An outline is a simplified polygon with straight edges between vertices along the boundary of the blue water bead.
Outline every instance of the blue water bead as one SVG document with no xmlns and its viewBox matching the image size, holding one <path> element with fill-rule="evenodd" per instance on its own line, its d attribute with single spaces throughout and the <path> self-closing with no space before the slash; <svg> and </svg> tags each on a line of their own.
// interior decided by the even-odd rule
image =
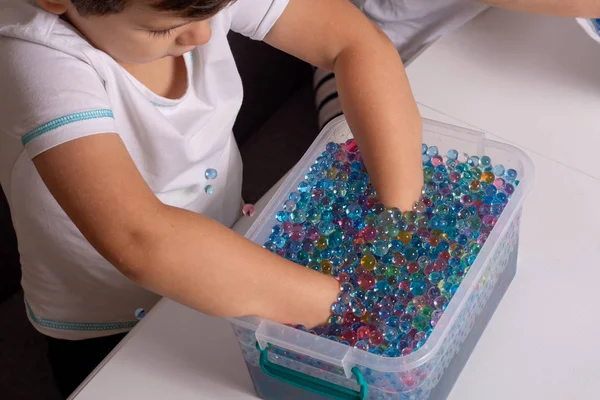
<svg viewBox="0 0 600 400">
<path fill-rule="evenodd" d="M 340 147 L 337 143 L 336 143 L 331 142 L 326 145 L 326 151 L 329 153 L 334 155 L 339 151 Z"/>
<path fill-rule="evenodd" d="M 306 221 L 306 213 L 304 210 L 300 209 L 296 209 L 295 211 L 289 214 L 289 218 L 291 222 L 296 223 L 302 223 Z"/>
<path fill-rule="evenodd" d="M 361 300 L 354 298 L 350 301 L 350 307 L 353 314 L 358 317 L 362 317 L 366 312 L 367 310 L 365 306 Z"/>
<path fill-rule="evenodd" d="M 370 310 L 376 303 L 378 301 L 379 295 L 373 290 L 367 290 L 364 294 L 364 298 L 363 302 L 366 307 Z M 379 282 L 383 282 L 387 284 L 387 282 L 383 281 Z"/>
<path fill-rule="evenodd" d="M 426 154 L 430 157 L 434 157 L 438 155 L 438 150 L 437 146 L 432 146 L 427 149 Z"/>
<path fill-rule="evenodd" d="M 339 232 L 332 232 L 329 236 L 328 240 L 328 244 L 331 249 L 335 249 L 340 248 L 343 242 L 343 235 Z"/>
<path fill-rule="evenodd" d="M 332 221 L 334 220 L 334 216 L 332 211 L 330 210 L 324 209 L 324 211 L 322 206 L 321 205 L 322 212 L 321 210 L 320 216 L 322 220 L 327 221 Z"/>
<path fill-rule="evenodd" d="M 494 197 L 492 204 L 498 203 L 499 204 L 505 204 L 508 200 L 508 198 L 506 194 L 502 192 L 498 192 Z"/>
<path fill-rule="evenodd" d="M 491 209 L 491 215 L 496 216 L 494 217 L 499 217 L 504 209 L 504 205 L 502 204 L 492 204 Z"/>
<path fill-rule="evenodd" d="M 333 304 L 331 308 L 332 313 L 336 315 L 342 315 L 346 312 L 347 308 L 346 304 L 345 304 L 341 302 L 337 302 Z"/>
<path fill-rule="evenodd" d="M 485 195 L 488 196 L 493 197 L 497 192 L 497 188 L 493 185 L 487 185 L 485 189 Z"/>
<path fill-rule="evenodd" d="M 423 295 L 425 291 L 427 286 L 425 282 L 420 280 L 416 280 L 411 282 L 410 286 L 410 290 L 413 295 L 418 296 Z"/>
<path fill-rule="evenodd" d="M 298 184 L 298 191 L 301 193 L 306 193 L 311 191 L 312 190 L 312 186 L 307 182 L 305 181 L 303 181 Z"/>
<path fill-rule="evenodd" d="M 272 252 L 276 252 L 277 248 L 277 246 L 272 242 L 268 241 L 262 246 L 267 250 Z"/>
<path fill-rule="evenodd" d="M 399 302 L 394 305 L 394 313 L 397 314 L 402 314 L 405 312 L 406 306 Z M 407 292 L 401 289 L 396 292 L 396 296 L 398 299 L 402 299 L 406 298 L 407 294 Z"/>
<path fill-rule="evenodd" d="M 424 154 L 422 156 L 422 163 L 425 164 L 429 163 L 431 159 L 430 155 Z"/>
<path fill-rule="evenodd" d="M 482 156 L 480 160 L 479 161 L 479 165 L 483 167 L 487 167 L 490 166 L 491 162 L 491 160 L 489 156 Z"/>
<path fill-rule="evenodd" d="M 426 144 L 422 144 L 422 154 L 425 154 L 427 152 L 428 146 Z"/>
<path fill-rule="evenodd" d="M 381 257 L 381 263 L 385 264 L 389 264 L 393 263 L 394 256 L 393 253 L 388 251 L 389 252 L 385 255 Z"/>
<path fill-rule="evenodd" d="M 346 213 L 350 218 L 355 219 L 360 218 L 362 215 L 362 209 L 358 204 L 354 203 L 349 203 L 346 209 Z M 282 222 L 284 221 L 279 221 Z"/>
<path fill-rule="evenodd" d="M 276 247 L 280 249 L 284 248 L 287 242 L 287 241 L 284 237 L 280 236 L 276 236 L 278 237 L 273 238 L 272 242 Z"/>
<path fill-rule="evenodd" d="M 299 242 L 291 241 L 289 247 L 290 251 L 297 253 L 298 252 L 302 249 L 303 245 L 301 242 Z"/>
<path fill-rule="evenodd" d="M 326 178 L 321 181 L 322 183 L 322 187 L 326 190 L 332 190 L 334 186 L 334 182 L 332 179 Z"/>
<path fill-rule="evenodd" d="M 213 168 L 210 168 L 205 171 L 205 178 L 209 180 L 213 180 L 217 178 L 218 174 L 217 170 Z"/>
<path fill-rule="evenodd" d="M 389 250 L 393 252 L 401 252 L 404 248 L 404 244 L 400 241 L 396 239 L 391 241 L 390 242 L 390 248 Z M 388 263 L 390 262 L 385 262 Z"/>
<path fill-rule="evenodd" d="M 477 167 L 479 164 L 480 158 L 476 156 L 473 156 L 468 159 L 467 164 L 471 167 Z"/>
<path fill-rule="evenodd" d="M 457 159 L 459 154 L 458 151 L 454 150 L 455 149 L 451 149 L 447 151 L 447 156 L 449 160 L 455 160 Z"/>
<path fill-rule="evenodd" d="M 391 293 L 391 289 L 388 282 L 384 280 L 382 280 L 375 283 L 375 286 L 373 290 L 373 294 L 375 294 L 380 297 L 383 297 L 390 294 Z M 387 318 L 387 315 L 384 319 L 382 316 L 382 320 Z"/>
<path fill-rule="evenodd" d="M 383 353 L 383 356 L 391 358 L 399 357 L 401 354 L 401 353 L 397 348 L 389 346 Z M 391 382 L 395 382 L 395 380 L 390 380 Z"/>
<path fill-rule="evenodd" d="M 363 167 L 363 164 L 359 161 L 353 161 L 350 166 L 351 166 L 351 170 L 357 172 L 361 171 Z"/>
<path fill-rule="evenodd" d="M 412 323 L 408 321 L 404 321 L 400 323 L 399 329 L 400 331 L 405 333 L 411 330 L 412 328 Z"/>
<path fill-rule="evenodd" d="M 318 223 L 317 226 L 318 231 L 323 235 L 329 235 L 334 232 L 335 228 L 335 225 L 329 220 L 325 220 Z"/>
<path fill-rule="evenodd" d="M 385 320 L 385 324 L 389 327 L 394 328 L 398 328 L 400 324 L 400 319 L 398 316 L 394 315 L 392 315 Z"/>
<path fill-rule="evenodd" d="M 504 175 L 505 171 L 505 167 L 501 164 L 498 164 L 492 168 L 492 172 L 493 172 L 495 176 L 499 177 Z"/>
<path fill-rule="evenodd" d="M 283 206 L 283 210 L 289 212 L 294 212 L 292 211 L 296 210 L 296 202 L 292 200 L 288 200 L 284 202 Z"/>
<path fill-rule="evenodd" d="M 373 252 L 378 256 L 383 256 L 387 254 L 389 250 L 390 246 L 388 242 L 383 240 L 376 240 L 373 245 Z"/>
<path fill-rule="evenodd" d="M 398 334 L 399 333 L 397 329 L 389 326 L 386 326 L 383 330 L 382 334 L 383 334 L 384 339 L 388 341 L 391 341 L 397 338 Z"/>
<path fill-rule="evenodd" d="M 504 175 L 507 181 L 513 181 L 516 179 L 517 175 L 517 171 L 513 169 L 508 169 L 507 171 L 506 169 L 505 175 Z"/>
<path fill-rule="evenodd" d="M 289 213 L 288 213 L 284 211 L 279 211 L 276 215 L 276 217 L 277 221 L 281 223 L 289 221 L 290 217 Z"/>
<path fill-rule="evenodd" d="M 428 277 L 429 281 L 434 285 L 436 285 L 440 282 L 442 278 L 442 274 L 440 272 L 434 271 L 436 272 L 432 272 Z"/>
</svg>

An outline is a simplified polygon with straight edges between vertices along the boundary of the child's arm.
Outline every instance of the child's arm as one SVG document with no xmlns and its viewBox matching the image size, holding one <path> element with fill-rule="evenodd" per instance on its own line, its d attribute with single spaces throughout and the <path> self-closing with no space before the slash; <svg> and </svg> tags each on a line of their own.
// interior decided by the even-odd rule
<svg viewBox="0 0 600 400">
<path fill-rule="evenodd" d="M 408 83 L 400 57 L 390 40 L 355 7 L 346 0 L 291 0 L 288 6 L 266 38 L 266 42 L 312 64 L 335 72 L 341 101 L 348 121 L 359 144 L 372 181 L 382 202 L 390 207 L 394 206 L 409 211 L 420 196 L 423 183 L 421 151 L 422 122 Z"/>
<path fill-rule="evenodd" d="M 477 0 L 479 1 L 494 6 L 517 11 L 568 17 L 595 18 L 600 18 L 600 1 L 596 0 Z"/>
<path fill-rule="evenodd" d="M 325 322 L 339 289 L 338 283 L 332 278 L 292 263 L 261 248 L 214 221 L 195 213 L 165 205 L 159 201 L 141 177 L 119 136 L 115 134 L 98 134 L 74 140 L 48 150 L 34 158 L 35 166 L 54 197 L 79 229 L 96 250 L 131 280 L 153 291 L 208 314 L 228 317 L 232 316 L 255 315 L 285 323 L 303 324 L 310 327 Z"/>
</svg>

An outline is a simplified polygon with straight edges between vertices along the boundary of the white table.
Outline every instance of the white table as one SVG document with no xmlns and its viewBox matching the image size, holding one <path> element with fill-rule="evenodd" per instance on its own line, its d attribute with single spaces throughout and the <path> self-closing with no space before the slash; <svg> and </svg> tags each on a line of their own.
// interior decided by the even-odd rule
<svg viewBox="0 0 600 400">
<path fill-rule="evenodd" d="M 600 272 L 600 207 L 595 205 L 600 197 L 600 170 L 596 156 L 600 143 L 600 48 L 580 31 L 574 21 L 515 14 L 493 10 L 435 44 L 407 69 L 424 116 L 485 131 L 489 137 L 519 145 L 533 157 L 537 170 L 535 186 L 527 202 L 522 223 L 519 272 L 479 342 L 450 395 L 450 400 L 561 399 L 592 399 L 600 392 L 600 352 L 595 343 L 600 336 L 600 319 L 598 315 Z M 82 386 L 74 397 L 78 400 L 114 399 L 256 399 L 234 336 L 226 321 L 208 317 L 167 300 L 162 300 Z M 250 224 L 246 218 L 235 228 L 242 233 Z"/>
</svg>

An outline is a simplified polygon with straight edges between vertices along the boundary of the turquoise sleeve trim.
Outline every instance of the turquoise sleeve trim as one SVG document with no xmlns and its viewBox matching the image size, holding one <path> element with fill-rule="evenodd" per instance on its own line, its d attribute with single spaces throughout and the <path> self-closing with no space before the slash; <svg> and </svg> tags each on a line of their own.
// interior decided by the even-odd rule
<svg viewBox="0 0 600 400">
<path fill-rule="evenodd" d="M 61 117 L 52 120 L 32 130 L 23 136 L 21 140 L 23 145 L 25 145 L 34 139 L 46 133 L 59 128 L 65 125 L 82 121 L 94 119 L 110 118 L 115 119 L 112 110 L 108 109 L 99 109 L 97 110 L 93 110 L 71 114 Z"/>
<path fill-rule="evenodd" d="M 38 318 L 33 312 L 27 301 L 25 300 L 27 311 L 33 322 L 40 326 L 51 329 L 73 331 L 106 331 L 117 330 L 132 329 L 140 321 L 129 321 L 109 323 L 102 323 L 88 322 L 84 323 L 74 322 L 58 321 L 41 318 Z"/>
<path fill-rule="evenodd" d="M 162 108 L 169 108 L 174 107 L 180 104 L 171 104 L 167 105 L 158 103 L 151 101 L 152 104 L 157 107 Z"/>
</svg>

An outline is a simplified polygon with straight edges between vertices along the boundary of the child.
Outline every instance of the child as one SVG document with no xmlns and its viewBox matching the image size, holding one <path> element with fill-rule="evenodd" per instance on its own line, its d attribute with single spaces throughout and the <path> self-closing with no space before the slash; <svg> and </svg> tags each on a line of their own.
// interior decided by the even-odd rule
<svg viewBox="0 0 600 400">
<path fill-rule="evenodd" d="M 584 0 L 580 1 L 566 0 L 543 1 L 535 0 L 426 0 L 353 0 L 363 11 L 366 16 L 380 27 L 394 43 L 405 64 L 409 63 L 422 51 L 440 37 L 463 25 L 483 11 L 490 5 L 514 10 L 561 16 L 595 18 L 600 16 L 600 3 L 596 0 Z M 319 111 L 319 119 L 321 127 L 332 119 L 342 114 L 342 107 L 337 93 L 335 79 L 332 72 L 316 69 L 314 78 L 316 101 Z M 579 19 L 580 23 L 593 38 L 600 41 L 598 24 L 593 20 Z"/>
<path fill-rule="evenodd" d="M 231 130 L 242 100 L 242 86 L 226 37 L 230 29 L 273 46 L 337 74 L 341 99 L 380 198 L 385 205 L 409 209 L 422 192 L 421 121 L 404 73 L 402 63 L 392 43 L 354 7 L 345 0 L 92 0 L 0 0 L 0 86 L 2 93 L 0 136 L 0 181 L 8 199 L 19 242 L 27 313 L 34 327 L 49 338 L 49 358 L 63 395 L 67 396 L 120 339 L 118 335 L 132 328 L 140 316 L 164 296 L 208 314 L 226 317 L 255 315 L 276 321 L 311 326 L 326 322 L 339 288 L 336 280 L 280 258 L 227 229 L 240 216 L 241 161 Z"/>
</svg>

